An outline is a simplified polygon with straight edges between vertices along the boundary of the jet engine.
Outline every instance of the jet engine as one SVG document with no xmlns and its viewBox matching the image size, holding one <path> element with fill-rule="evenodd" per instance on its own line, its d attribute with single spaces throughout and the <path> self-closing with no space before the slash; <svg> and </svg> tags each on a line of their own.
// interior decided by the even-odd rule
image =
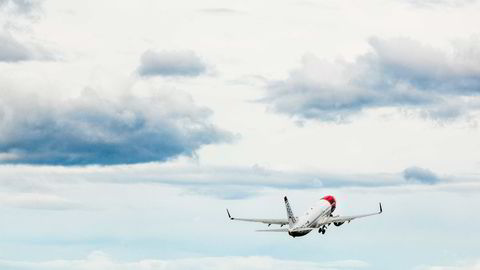
<svg viewBox="0 0 480 270">
<path fill-rule="evenodd" d="M 341 226 L 344 222 L 334 222 L 334 225 L 337 226 Z"/>
</svg>

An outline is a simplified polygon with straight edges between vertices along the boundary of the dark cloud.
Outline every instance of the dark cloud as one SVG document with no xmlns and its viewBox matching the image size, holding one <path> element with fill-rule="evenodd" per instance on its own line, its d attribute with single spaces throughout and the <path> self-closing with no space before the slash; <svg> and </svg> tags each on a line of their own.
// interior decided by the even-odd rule
<svg viewBox="0 0 480 270">
<path fill-rule="evenodd" d="M 270 104 L 274 111 L 303 119 L 316 119 L 326 121 L 342 121 L 357 113 L 370 108 L 390 107 L 421 110 L 422 115 L 441 120 L 450 119 L 467 114 L 472 109 L 478 109 L 480 104 L 478 97 L 480 93 L 480 47 L 473 41 L 457 45 L 455 53 L 451 54 L 423 45 L 413 40 L 402 38 L 387 40 L 372 38 L 369 42 L 372 50 L 351 62 L 339 60 L 333 62 L 320 59 L 312 55 L 304 55 L 300 68 L 292 71 L 286 80 L 270 82 L 266 96 L 262 101 Z"/>
<path fill-rule="evenodd" d="M 430 170 L 418 167 L 409 167 L 403 171 L 403 175 L 404 179 L 411 182 L 415 182 L 425 184 L 435 184 L 441 181 L 441 177 L 440 179 L 436 174 L 431 171 Z"/>
<path fill-rule="evenodd" d="M 8 98 L 5 94 L 0 100 L 0 151 L 3 163 L 48 164 L 58 165 L 125 164 L 167 160 L 182 155 L 192 156 L 198 148 L 204 145 L 229 141 L 232 135 L 217 128 L 209 122 L 210 110 L 196 105 L 188 95 L 175 92 L 164 94 L 155 93 L 152 97 L 142 98 L 129 95 L 114 99 L 105 99 L 98 96 L 93 92 L 85 92 L 81 97 L 54 103 L 43 102 L 34 97 L 24 97 Z"/>
<path fill-rule="evenodd" d="M 13 38 L 14 37 L 7 33 L 0 33 L 0 62 L 17 62 L 24 61 L 37 60 L 41 61 L 44 60 L 55 60 L 55 56 L 50 52 L 42 47 L 29 44 L 23 44 Z"/>
<path fill-rule="evenodd" d="M 140 65 L 137 70 L 138 74 L 142 76 L 188 76 L 192 77 L 201 75 L 207 71 L 206 65 L 201 58 L 191 51 L 170 51 L 156 52 L 151 50 L 147 50 L 142 55 L 140 59 Z"/>
</svg>

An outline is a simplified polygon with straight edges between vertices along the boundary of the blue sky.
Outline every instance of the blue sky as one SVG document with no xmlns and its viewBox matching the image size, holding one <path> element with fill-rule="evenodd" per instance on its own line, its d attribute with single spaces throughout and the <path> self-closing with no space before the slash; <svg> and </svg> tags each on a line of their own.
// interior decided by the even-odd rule
<svg viewBox="0 0 480 270">
<path fill-rule="evenodd" d="M 474 0 L 304 1 L 124 1 L 0 0 L 0 221 L 0 269 L 116 269 L 347 269 L 480 270 L 478 218 L 475 211 L 480 205 L 480 129 L 480 36 L 478 31 L 480 3 Z M 380 201 L 384 206 L 384 214 L 328 229 L 324 236 L 315 232 L 296 240 L 285 234 L 253 232 L 263 225 L 228 221 L 224 208 L 241 217 L 284 218 L 283 196 L 287 195 L 297 215 L 326 194 L 333 194 L 339 202 L 335 213 L 345 215 L 376 211 Z"/>
</svg>

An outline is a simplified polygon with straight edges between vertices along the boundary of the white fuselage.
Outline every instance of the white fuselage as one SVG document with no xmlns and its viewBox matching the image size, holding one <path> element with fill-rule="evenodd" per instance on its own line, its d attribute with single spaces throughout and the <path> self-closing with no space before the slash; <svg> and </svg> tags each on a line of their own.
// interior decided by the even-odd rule
<svg viewBox="0 0 480 270">
<path fill-rule="evenodd" d="M 305 228 L 317 228 L 318 224 L 322 222 L 326 218 L 331 216 L 332 210 L 332 205 L 326 200 L 322 199 L 317 201 L 314 205 L 307 210 L 303 216 L 297 217 L 295 223 L 291 224 L 289 230 L 289 234 L 294 237 L 298 236 L 302 236 L 307 234 L 312 230 L 306 230 L 298 231 L 298 229 Z"/>
</svg>

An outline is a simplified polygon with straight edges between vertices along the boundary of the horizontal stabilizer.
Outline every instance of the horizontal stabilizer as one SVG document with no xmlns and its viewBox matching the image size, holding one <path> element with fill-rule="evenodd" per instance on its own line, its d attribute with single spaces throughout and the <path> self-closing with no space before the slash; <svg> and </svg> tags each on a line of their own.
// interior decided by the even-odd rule
<svg viewBox="0 0 480 270">
<path fill-rule="evenodd" d="M 255 230 L 258 232 L 292 232 L 301 232 L 314 230 L 319 228 L 315 228 L 309 227 L 311 228 L 302 228 L 290 229 L 290 230 L 287 228 L 271 229 L 259 230 Z"/>
<path fill-rule="evenodd" d="M 288 229 L 286 228 L 282 228 L 278 229 L 268 229 L 260 230 L 256 230 L 256 232 L 288 232 Z"/>
</svg>

